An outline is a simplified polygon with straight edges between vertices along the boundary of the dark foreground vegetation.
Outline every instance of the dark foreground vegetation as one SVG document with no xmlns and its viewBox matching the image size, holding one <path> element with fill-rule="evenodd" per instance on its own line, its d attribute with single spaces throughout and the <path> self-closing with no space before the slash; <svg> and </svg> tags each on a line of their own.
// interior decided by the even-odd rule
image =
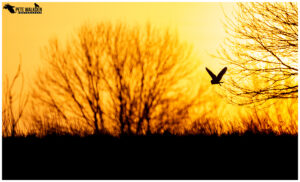
<svg viewBox="0 0 300 182">
<path fill-rule="evenodd" d="M 278 136 L 272 135 L 261 135 L 245 134 L 242 136 L 235 135 L 225 136 L 205 136 L 201 135 L 193 136 L 155 135 L 157 136 L 128 136 L 117 138 L 109 136 L 88 136 L 83 138 L 74 136 L 47 136 L 43 138 L 39 138 L 31 136 L 27 137 L 7 138 L 3 138 L 2 161 L 3 179 L 298 179 L 298 137 L 287 135 Z"/>
</svg>

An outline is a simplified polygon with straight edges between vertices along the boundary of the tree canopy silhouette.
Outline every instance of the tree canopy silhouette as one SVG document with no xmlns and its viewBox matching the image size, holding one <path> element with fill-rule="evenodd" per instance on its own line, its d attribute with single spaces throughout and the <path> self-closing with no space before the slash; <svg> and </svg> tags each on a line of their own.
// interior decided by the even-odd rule
<svg viewBox="0 0 300 182">
<path fill-rule="evenodd" d="M 63 47 L 57 40 L 51 41 L 44 54 L 48 64 L 45 70 L 40 72 L 35 91 L 36 100 L 45 104 L 49 107 L 54 108 L 64 120 L 79 119 L 86 125 L 90 126 L 96 133 L 109 131 L 119 134 L 148 134 L 165 130 L 175 126 L 176 122 L 183 121 L 188 117 L 188 110 L 193 104 L 194 99 L 189 92 L 193 89 L 187 86 L 189 82 L 189 77 L 195 70 L 195 60 L 190 59 L 192 52 L 191 47 L 179 41 L 177 35 L 167 30 L 162 31 L 147 25 L 143 27 L 129 27 L 124 24 L 101 23 L 95 26 L 89 25 L 82 26 L 72 41 L 68 42 Z"/>
<path fill-rule="evenodd" d="M 298 11 L 296 2 L 282 3 L 273 3 L 266 2 L 262 3 L 238 3 L 238 7 L 233 20 L 228 19 L 226 26 L 228 37 L 223 47 L 219 52 L 219 58 L 225 61 L 229 68 L 228 70 L 231 77 L 227 81 L 228 84 L 224 85 L 232 102 L 240 104 L 262 103 L 271 99 L 275 99 L 298 98 L 298 83 L 297 79 L 298 71 L 297 63 L 298 49 Z"/>
</svg>

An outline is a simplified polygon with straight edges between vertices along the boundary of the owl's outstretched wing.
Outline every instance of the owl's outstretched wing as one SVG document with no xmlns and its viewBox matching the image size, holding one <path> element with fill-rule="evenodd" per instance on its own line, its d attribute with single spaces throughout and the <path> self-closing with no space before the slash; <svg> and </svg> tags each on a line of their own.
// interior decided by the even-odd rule
<svg viewBox="0 0 300 182">
<path fill-rule="evenodd" d="M 209 74 L 213 80 L 217 79 L 216 75 L 214 74 L 206 67 L 206 70 Z"/>
<path fill-rule="evenodd" d="M 227 67 L 225 67 L 225 69 L 224 67 L 218 75 L 217 78 L 218 82 L 219 81 L 221 80 L 223 76 L 226 72 L 227 71 Z"/>
</svg>

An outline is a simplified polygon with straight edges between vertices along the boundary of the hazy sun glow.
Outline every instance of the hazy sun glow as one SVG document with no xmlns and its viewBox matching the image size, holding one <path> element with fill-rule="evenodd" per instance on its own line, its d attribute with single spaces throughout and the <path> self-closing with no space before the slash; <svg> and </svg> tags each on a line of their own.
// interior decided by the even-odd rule
<svg viewBox="0 0 300 182">
<path fill-rule="evenodd" d="M 200 61 L 213 68 L 220 68 L 219 63 L 211 58 L 208 54 L 213 53 L 224 40 L 225 33 L 222 22 L 224 19 L 223 9 L 225 13 L 231 13 L 234 3 L 134 3 L 48 3 L 42 2 L 38 4 L 43 8 L 43 14 L 34 15 L 30 14 L 26 15 L 10 14 L 7 10 L 3 10 L 3 56 L 2 60 L 3 71 L 3 75 L 12 75 L 16 71 L 16 67 L 20 60 L 20 54 L 22 57 L 22 64 L 27 83 L 42 62 L 40 55 L 40 49 L 48 43 L 49 39 L 57 37 L 61 40 L 67 39 L 83 24 L 88 22 L 117 21 L 125 22 L 131 25 L 150 23 L 158 27 L 169 27 L 178 31 L 181 40 L 185 40 L 194 45 L 195 51 L 201 58 L 194 61 Z M 33 6 L 33 3 L 10 3 L 15 6 Z"/>
</svg>

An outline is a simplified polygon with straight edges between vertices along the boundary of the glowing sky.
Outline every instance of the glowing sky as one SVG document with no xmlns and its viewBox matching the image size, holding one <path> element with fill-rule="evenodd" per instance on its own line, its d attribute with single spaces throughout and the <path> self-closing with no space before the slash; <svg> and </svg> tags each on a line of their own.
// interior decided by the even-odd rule
<svg viewBox="0 0 300 182">
<path fill-rule="evenodd" d="M 21 54 L 22 60 L 22 65 L 26 83 L 29 84 L 35 74 L 35 72 L 42 63 L 40 54 L 40 50 L 45 46 L 51 38 L 58 37 L 61 41 L 69 37 L 83 24 L 87 22 L 116 21 L 121 21 L 132 25 L 139 24 L 143 24 L 149 22 L 153 25 L 159 27 L 169 27 L 178 31 L 180 39 L 194 45 L 195 51 L 198 55 L 200 60 L 195 60 L 203 62 L 203 66 L 210 66 L 212 70 L 217 71 L 221 68 L 219 63 L 208 55 L 208 53 L 214 53 L 224 40 L 225 33 L 222 21 L 225 21 L 224 12 L 230 15 L 233 9 L 234 3 L 220 3 L 216 2 L 212 3 L 199 2 L 195 3 L 164 3 L 160 2 L 156 3 L 145 3 L 147 2 L 131 3 L 56 3 L 38 2 L 39 6 L 43 8 L 43 14 L 12 14 L 3 8 L 2 15 L 2 27 L 3 31 L 2 48 L 2 66 L 3 76 L 7 75 L 11 77 L 16 72 Z M 17 3 L 11 2 L 10 4 L 17 7 L 34 7 L 33 3 Z"/>
</svg>

